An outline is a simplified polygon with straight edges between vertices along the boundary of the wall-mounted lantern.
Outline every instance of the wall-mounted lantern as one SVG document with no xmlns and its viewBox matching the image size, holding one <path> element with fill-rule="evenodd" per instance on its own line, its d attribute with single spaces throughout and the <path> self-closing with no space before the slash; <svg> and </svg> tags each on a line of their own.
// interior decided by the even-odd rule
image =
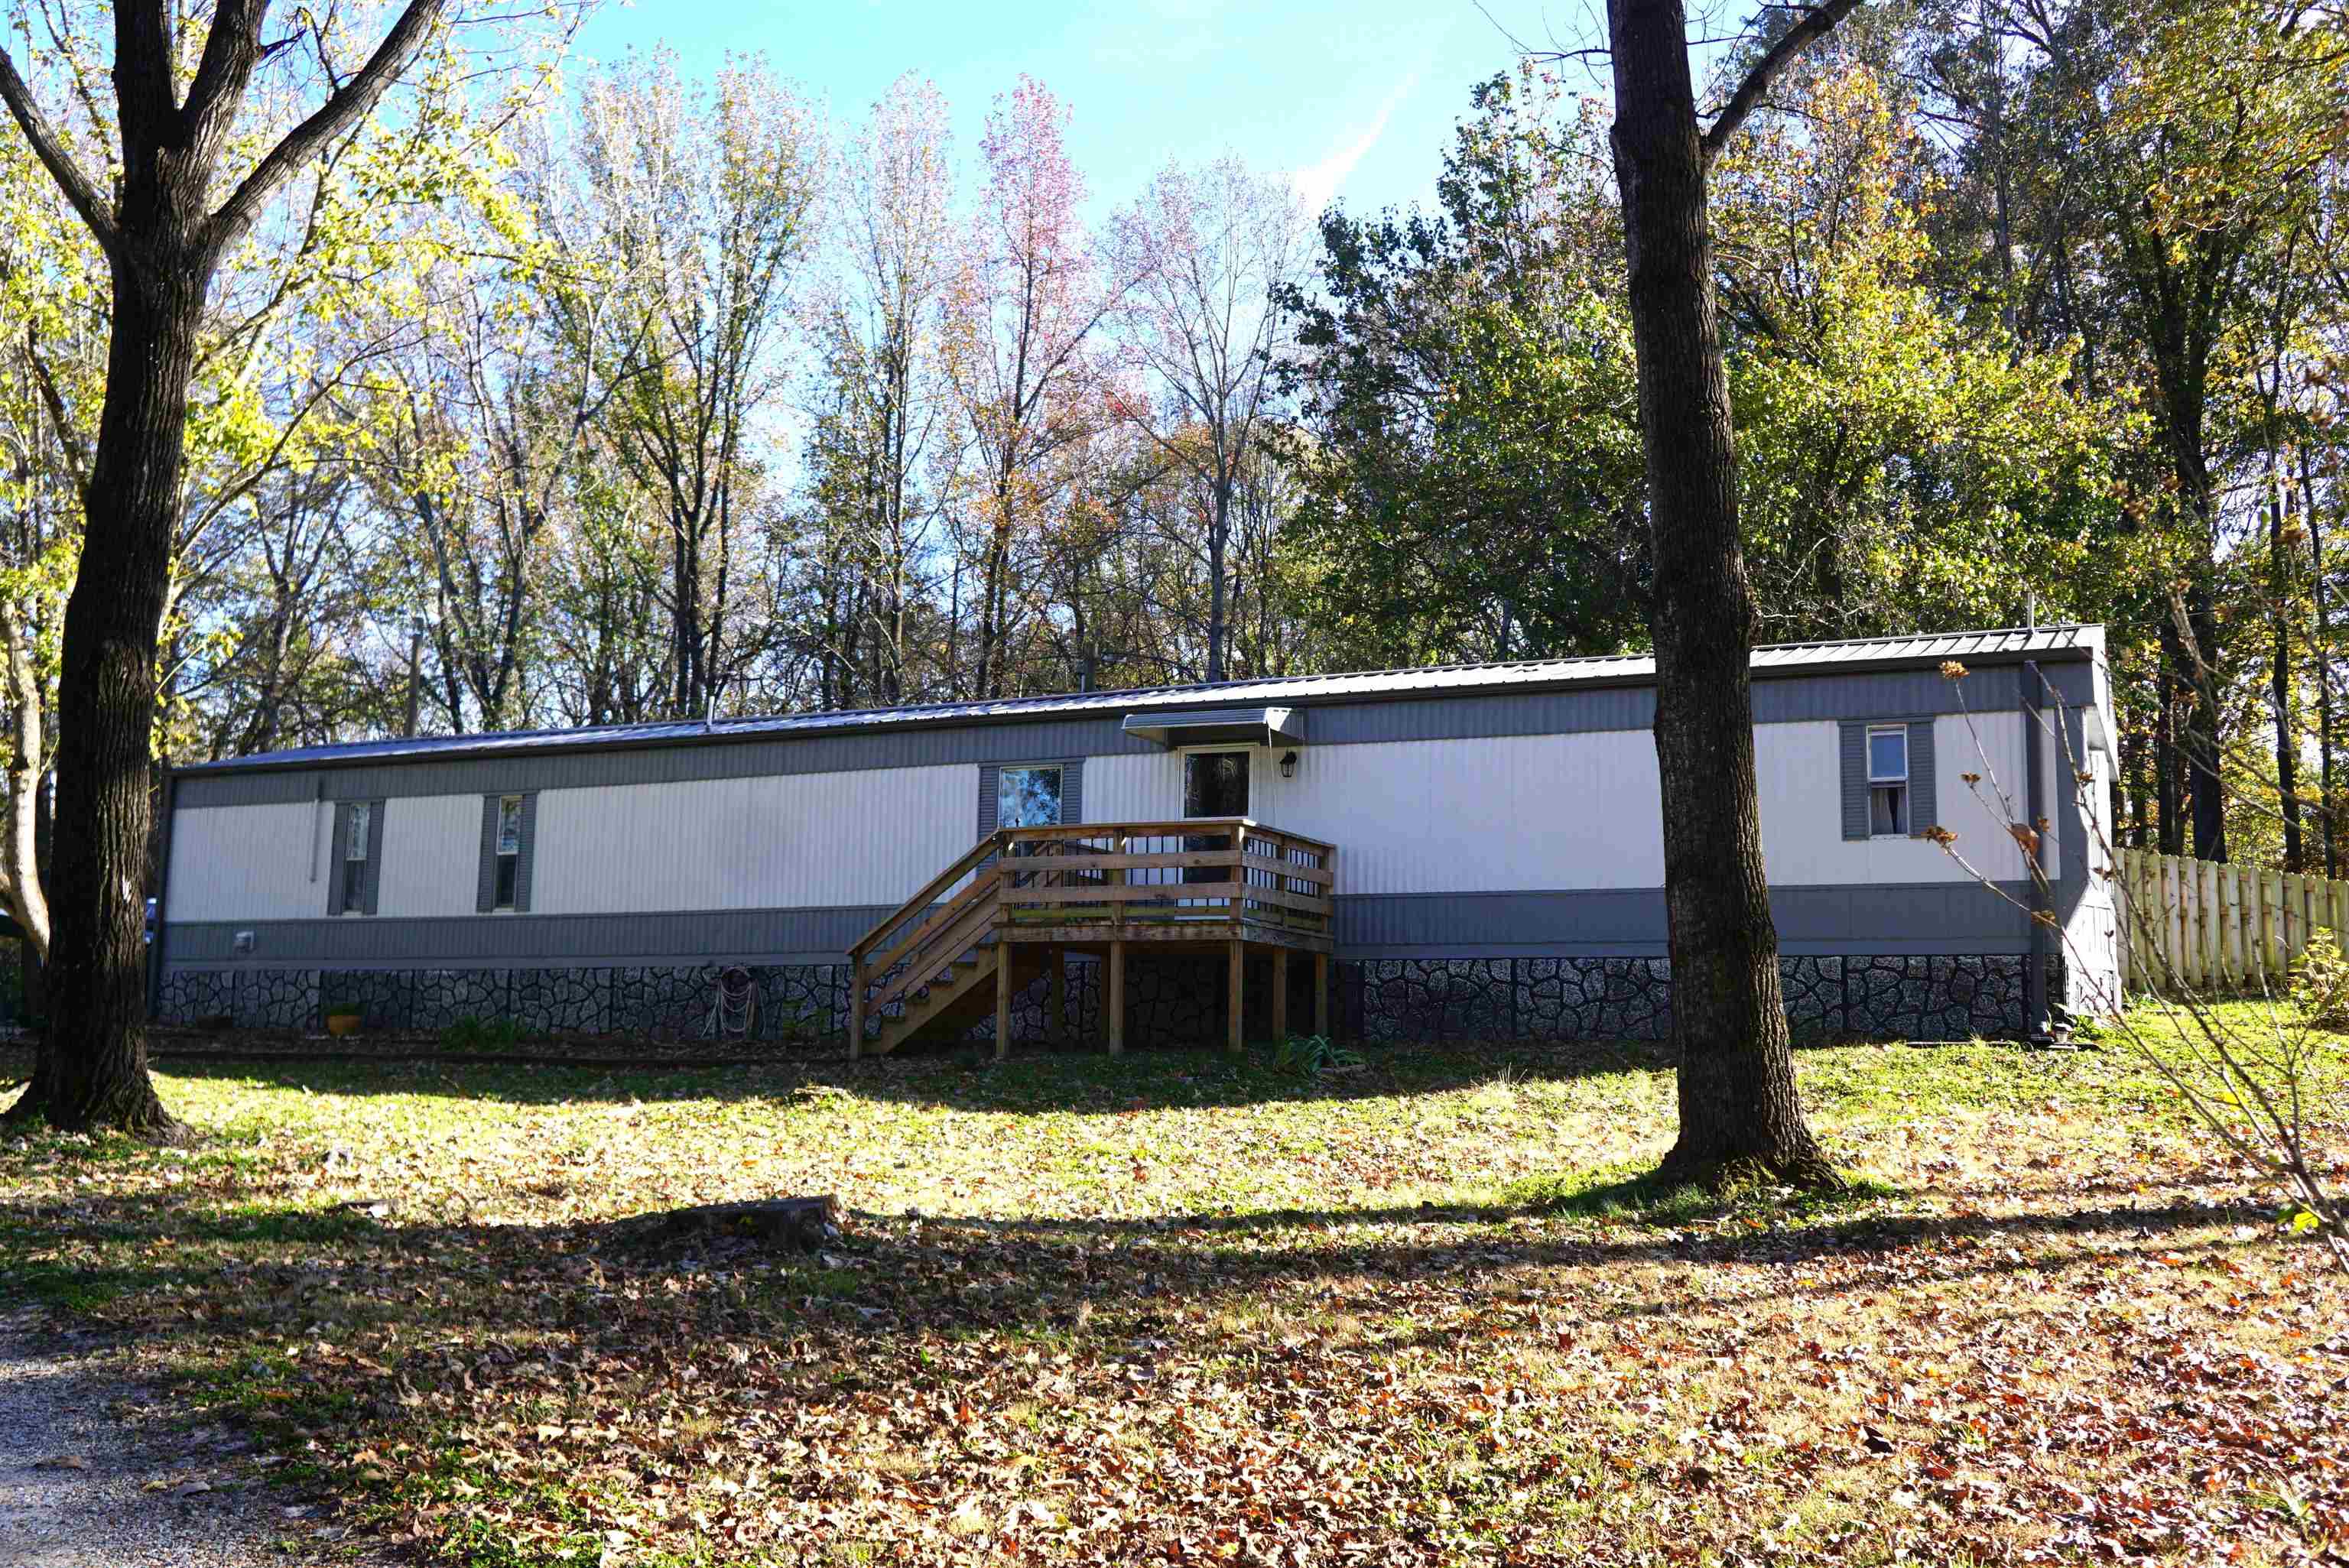
<svg viewBox="0 0 2349 1568">
<path fill-rule="evenodd" d="M 1299 759 L 1297 751 L 1292 749 L 1285 753 L 1279 762 L 1279 771 L 1284 779 L 1294 779 Z"/>
</svg>

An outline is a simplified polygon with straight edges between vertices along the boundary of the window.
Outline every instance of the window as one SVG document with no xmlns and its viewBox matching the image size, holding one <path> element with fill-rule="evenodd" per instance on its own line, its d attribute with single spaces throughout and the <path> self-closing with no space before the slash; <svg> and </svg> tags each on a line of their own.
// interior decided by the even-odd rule
<svg viewBox="0 0 2349 1568">
<path fill-rule="evenodd" d="M 509 912 L 516 907 L 523 830 L 523 797 L 510 794 L 499 799 L 495 842 L 494 909 Z"/>
<path fill-rule="evenodd" d="M 368 878 L 368 854 L 372 819 L 372 802 L 353 802 L 347 810 L 341 913 L 365 913 Z"/>
<path fill-rule="evenodd" d="M 1059 825 L 1062 820 L 1062 769 L 1058 766 L 1002 767 L 998 773 L 997 823 L 1001 829 Z"/>
<path fill-rule="evenodd" d="M 1185 755 L 1185 816 L 1190 818 L 1215 817 L 1246 817 L 1248 812 L 1249 787 L 1249 753 L 1243 750 L 1191 752 Z"/>
<path fill-rule="evenodd" d="M 536 792 L 526 790 L 512 793 L 486 793 L 481 796 L 475 910 L 479 913 L 530 912 L 532 905 L 533 862 L 536 832 Z"/>
<path fill-rule="evenodd" d="M 1909 737 L 1907 725 L 1870 726 L 1866 738 L 1870 836 L 1906 836 L 1910 832 Z"/>
</svg>

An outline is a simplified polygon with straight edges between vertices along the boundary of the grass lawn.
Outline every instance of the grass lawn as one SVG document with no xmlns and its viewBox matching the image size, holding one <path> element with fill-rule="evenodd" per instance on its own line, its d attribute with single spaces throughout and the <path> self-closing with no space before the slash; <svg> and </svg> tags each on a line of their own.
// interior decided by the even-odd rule
<svg viewBox="0 0 2349 1568">
<path fill-rule="evenodd" d="M 1830 1207 L 1610 1205 L 1603 1188 L 1661 1153 L 1672 1128 L 1671 1072 L 1650 1047 L 1457 1047 L 1374 1050 L 1361 1072 L 1316 1082 L 1203 1052 L 636 1074 L 441 1064 L 171 1067 L 163 1098 L 207 1135 L 187 1152 L 46 1136 L 0 1143 L 0 1297 L 45 1301 L 67 1326 L 119 1332 L 127 1367 L 168 1382 L 181 1419 L 242 1421 L 291 1483 L 338 1497 L 343 1515 L 420 1552 L 482 1564 L 758 1563 L 1668 1563 L 2342 1561 L 2349 1550 L 2349 1290 L 2127 1055 L 1854 1047 L 1798 1053 L 1810 1114 L 1868 1194 Z M 709 1242 L 652 1249 L 615 1220 L 686 1202 L 821 1191 L 844 1204 L 843 1234 L 812 1257 Z M 2349 1152 L 2349 1060 L 2333 1052 L 2321 1112 L 2336 1179 Z M 381 1219 L 337 1206 L 378 1198 L 397 1206 Z"/>
</svg>

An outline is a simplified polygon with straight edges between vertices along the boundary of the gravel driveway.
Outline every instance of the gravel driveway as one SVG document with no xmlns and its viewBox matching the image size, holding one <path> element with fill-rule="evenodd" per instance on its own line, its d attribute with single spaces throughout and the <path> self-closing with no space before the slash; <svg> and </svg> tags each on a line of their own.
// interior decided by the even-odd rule
<svg viewBox="0 0 2349 1568">
<path fill-rule="evenodd" d="M 355 1560 L 316 1526 L 310 1509 L 288 1491 L 263 1484 L 247 1445 L 222 1430 L 172 1431 L 141 1417 L 152 1403 L 149 1391 L 120 1381 L 109 1358 L 43 1337 L 30 1315 L 0 1316 L 0 1568 L 248 1568 Z"/>
</svg>

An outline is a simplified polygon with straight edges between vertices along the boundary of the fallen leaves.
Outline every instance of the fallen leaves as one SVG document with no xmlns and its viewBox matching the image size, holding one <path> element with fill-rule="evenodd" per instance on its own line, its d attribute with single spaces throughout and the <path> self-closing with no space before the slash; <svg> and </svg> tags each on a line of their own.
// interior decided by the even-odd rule
<svg viewBox="0 0 2349 1568">
<path fill-rule="evenodd" d="M 2341 1549 L 2344 1534 L 2342 1292 L 2296 1269 L 2249 1191 L 2103 1058 L 1860 1049 L 1804 1053 L 1804 1086 L 1828 1136 L 1908 1193 L 1809 1212 L 1770 1205 L 1583 1221 L 1497 1199 L 1537 1171 L 1602 1171 L 1659 1147 L 1669 1131 L 1669 1075 L 1634 1052 L 1490 1055 L 1386 1052 L 1333 1093 L 1185 1055 L 1040 1063 L 976 1075 L 939 1062 L 821 1068 L 825 1082 L 743 1074 L 629 1078 L 471 1069 L 426 1091 L 390 1067 L 175 1081 L 172 1103 L 230 1135 L 185 1161 L 52 1140 L 0 1147 L 9 1281 L 118 1280 L 83 1316 L 139 1336 L 142 1353 L 390 1535 L 452 1553 L 492 1540 L 515 1563 L 784 1560 L 853 1543 L 882 1561 L 1321 1563 L 1789 1562 L 2204 1559 L 2244 1545 L 2275 1562 Z M 781 1192 L 839 1191 L 843 1233 L 805 1256 L 722 1235 L 623 1245 L 629 1214 Z M 390 1192 L 396 1212 L 337 1212 Z"/>
</svg>

